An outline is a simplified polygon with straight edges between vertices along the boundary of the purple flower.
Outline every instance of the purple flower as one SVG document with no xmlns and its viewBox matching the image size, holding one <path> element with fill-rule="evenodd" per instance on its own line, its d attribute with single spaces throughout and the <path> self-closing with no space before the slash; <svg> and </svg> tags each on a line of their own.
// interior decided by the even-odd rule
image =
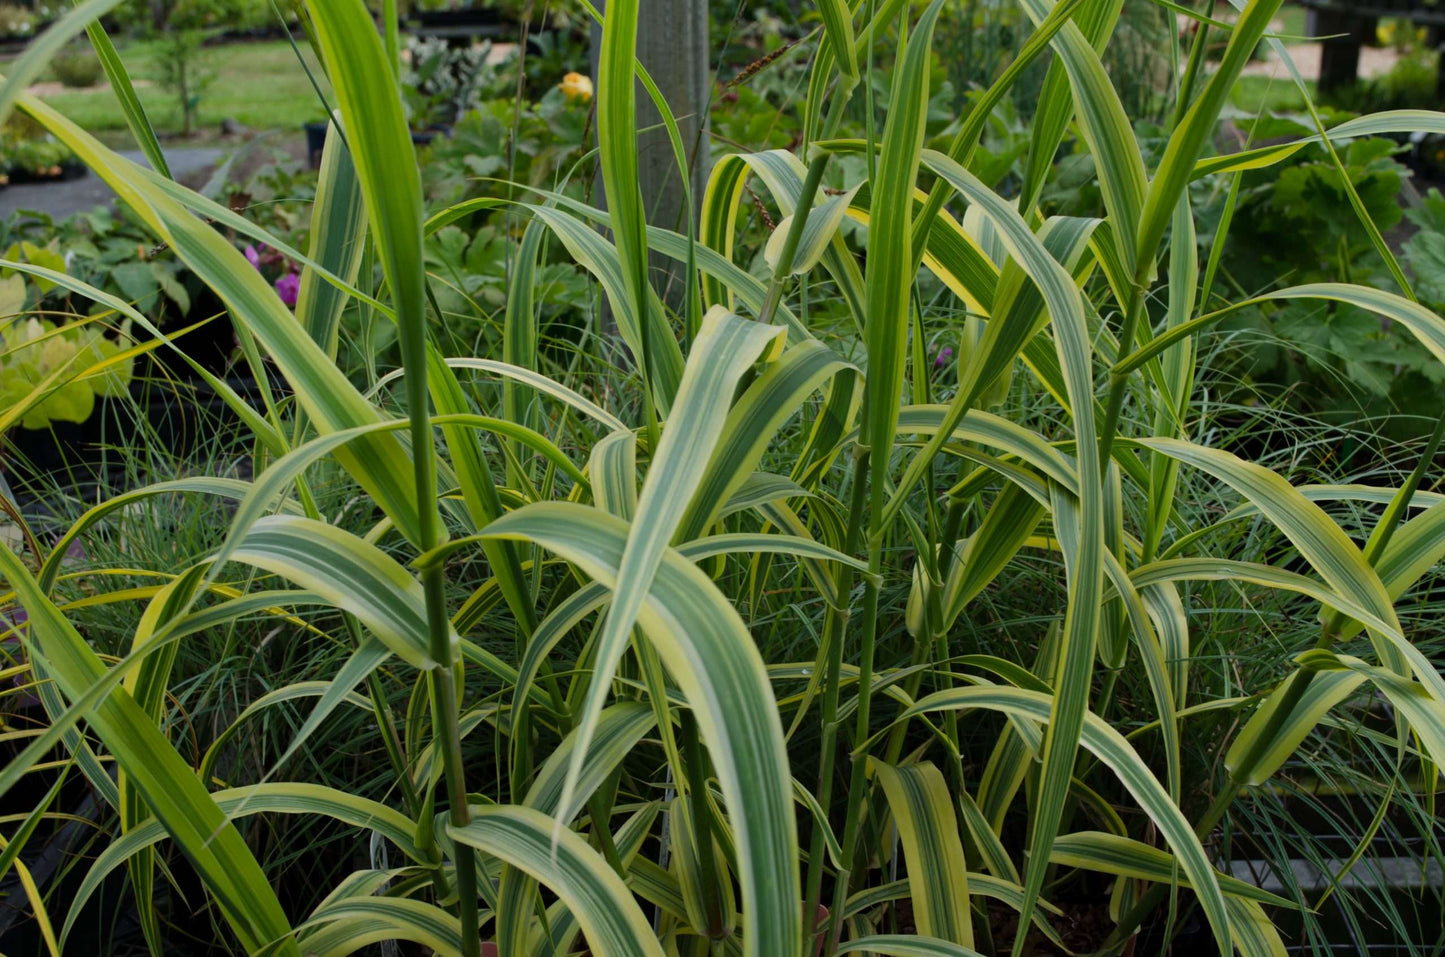
<svg viewBox="0 0 1445 957">
<path fill-rule="evenodd" d="M 953 349 L 948 346 L 944 346 L 940 351 L 935 360 L 935 369 L 942 369 L 953 356 Z"/>
<path fill-rule="evenodd" d="M 249 244 L 243 248 L 243 252 L 246 258 L 251 264 L 255 268 L 259 270 L 261 266 L 260 256 L 255 246 Z"/>
<path fill-rule="evenodd" d="M 297 272 L 288 272 L 274 282 L 274 286 L 282 301 L 289 307 L 295 307 L 298 298 L 300 278 Z"/>
</svg>

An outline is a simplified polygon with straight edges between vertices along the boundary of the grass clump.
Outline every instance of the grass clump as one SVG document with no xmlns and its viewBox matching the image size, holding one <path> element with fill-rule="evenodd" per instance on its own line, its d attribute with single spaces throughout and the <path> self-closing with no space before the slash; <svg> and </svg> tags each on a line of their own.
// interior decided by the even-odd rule
<svg viewBox="0 0 1445 957">
<path fill-rule="evenodd" d="M 0 555 L 13 674 L 33 701 L 0 790 L 30 786 L 7 863 L 69 813 L 67 781 L 95 793 L 98 853 L 67 905 L 29 895 L 42 940 L 77 934 L 89 899 L 124 869 L 136 943 L 158 953 L 187 938 L 250 953 L 350 953 L 386 940 L 452 953 L 597 955 L 1122 952 L 1196 929 L 1209 953 L 1278 954 L 1292 921 L 1321 940 L 1320 896 L 1268 891 L 1233 876 L 1231 862 L 1325 846 L 1290 826 L 1310 815 L 1360 854 L 1315 854 L 1335 878 L 1397 836 L 1417 859 L 1437 852 L 1428 817 L 1445 743 L 1436 568 L 1445 552 L 1445 507 L 1436 488 L 1443 422 L 1401 444 L 1349 423 L 1322 424 L 1236 388 L 1221 402 L 1223 320 L 1243 310 L 1378 316 L 1445 363 L 1445 321 L 1420 303 L 1349 173 L 1339 125 L 1319 158 L 1359 217 L 1359 246 L 1382 270 L 1238 290 L 1219 279 L 1242 176 L 1310 148 L 1312 129 L 1279 145 L 1211 155 L 1220 116 L 1280 4 L 1261 0 L 1242 13 L 1214 70 L 1203 69 L 1211 31 L 1170 43 L 1170 80 L 1131 117 L 1101 61 L 1114 21 L 1024 0 L 1029 39 L 962 100 L 937 96 L 934 39 L 943 4 L 819 2 L 789 149 L 722 151 L 683 231 L 648 222 L 636 151 L 638 0 L 608 2 L 587 147 L 560 182 L 427 207 L 391 45 L 355 0 L 318 0 L 307 7 L 344 135 L 329 135 L 302 250 L 243 216 L 138 169 L 43 104 L 19 103 L 126 198 L 145 227 L 233 319 L 251 396 L 195 364 L 240 424 L 244 442 L 63 514 Z M 479 284 L 467 227 L 506 211 L 506 293 L 466 337 L 442 335 Z M 543 322 L 538 290 L 561 254 L 588 284 L 583 325 Z M 65 276 L 68 288 L 157 342 L 161 331 L 127 301 Z M 1191 184 L 1204 178 L 1227 196 L 1203 255 Z M 293 305 L 258 269 L 257 242 L 299 268 Z M 1034 111 L 1021 119 L 1010 90 L 1052 48 Z M 682 263 L 683 294 L 665 300 L 653 286 L 653 256 Z M 1369 132 L 1445 125 L 1445 116 L 1412 114 L 1362 121 Z M 1075 158 L 1072 206 L 1056 205 L 1059 155 Z M 1027 146 L 1006 164 L 989 148 L 1027 124 Z M 603 185 L 607 210 L 565 188 L 573 175 Z M 1404 939 L 1409 914 L 1371 899 L 1373 911 Z M 181 919 L 180 900 L 203 902 L 212 926 Z M 125 444 L 127 461 L 147 461 L 144 432 Z M 393 348 L 358 348 L 381 323 Z"/>
</svg>

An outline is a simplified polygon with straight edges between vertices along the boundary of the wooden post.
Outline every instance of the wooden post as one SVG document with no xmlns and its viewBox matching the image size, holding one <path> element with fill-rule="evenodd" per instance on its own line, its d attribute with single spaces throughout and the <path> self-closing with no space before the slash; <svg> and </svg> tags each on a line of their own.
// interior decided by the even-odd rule
<svg viewBox="0 0 1445 957">
<path fill-rule="evenodd" d="M 1337 38 L 1323 40 L 1321 44 L 1321 59 L 1318 88 L 1321 93 L 1353 85 L 1357 79 L 1361 45 L 1373 37 L 1378 20 L 1350 10 L 1310 7 L 1308 19 L 1310 36 Z"/>
<path fill-rule="evenodd" d="M 712 75 L 709 49 L 707 0 L 644 0 L 639 14 L 637 56 L 665 98 L 678 123 L 686 151 L 696 212 L 709 173 L 709 144 L 705 134 Z M 638 135 L 639 182 L 649 224 L 686 233 L 688 224 L 683 185 L 668 132 L 641 82 L 636 85 L 638 128 L 646 131 Z M 651 279 L 665 301 L 677 308 L 682 302 L 684 272 L 682 264 L 655 253 L 650 258 Z M 592 61 L 594 79 L 601 39 L 601 28 L 594 25 Z M 597 182 L 597 195 L 601 198 L 600 175 Z"/>
</svg>

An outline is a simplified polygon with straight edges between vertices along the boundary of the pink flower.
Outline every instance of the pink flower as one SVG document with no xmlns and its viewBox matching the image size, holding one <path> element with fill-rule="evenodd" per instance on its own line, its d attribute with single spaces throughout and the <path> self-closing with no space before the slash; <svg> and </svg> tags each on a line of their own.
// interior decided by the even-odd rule
<svg viewBox="0 0 1445 957">
<path fill-rule="evenodd" d="M 288 272 L 274 282 L 274 286 L 283 303 L 289 307 L 295 307 L 298 298 L 300 278 L 297 272 Z"/>
<path fill-rule="evenodd" d="M 259 270 L 261 266 L 260 256 L 255 246 L 249 244 L 243 248 L 243 252 L 246 258 L 251 264 L 255 268 Z"/>
<path fill-rule="evenodd" d="M 934 362 L 935 369 L 942 369 L 953 356 L 953 348 L 946 346 L 941 349 Z"/>
</svg>

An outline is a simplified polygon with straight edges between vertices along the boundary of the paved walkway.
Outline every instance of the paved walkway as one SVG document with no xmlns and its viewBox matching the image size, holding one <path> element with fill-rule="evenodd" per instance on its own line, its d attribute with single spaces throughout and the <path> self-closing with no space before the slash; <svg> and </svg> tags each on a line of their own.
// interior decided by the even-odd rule
<svg viewBox="0 0 1445 957">
<path fill-rule="evenodd" d="M 13 185 L 0 192 L 0 219 L 7 218 L 17 210 L 32 210 L 45 213 L 57 220 L 114 202 L 114 195 L 104 181 L 88 170 L 83 178 L 62 182 Z M 181 180 L 198 178 L 220 162 L 228 150 L 212 147 L 163 147 L 172 175 Z M 123 150 L 119 155 L 149 166 L 139 150 Z"/>
<path fill-rule="evenodd" d="M 1358 75 L 1361 79 L 1372 78 L 1389 72 L 1400 58 L 1400 54 L 1393 48 L 1363 46 L 1360 51 Z M 1322 55 L 1320 43 L 1294 43 L 1286 47 L 1296 67 L 1305 79 L 1318 79 Z M 1269 76 L 1279 79 L 1289 80 L 1290 76 L 1283 62 L 1276 57 L 1272 49 L 1266 48 L 1265 59 L 1249 62 L 1242 71 L 1243 75 Z"/>
</svg>

